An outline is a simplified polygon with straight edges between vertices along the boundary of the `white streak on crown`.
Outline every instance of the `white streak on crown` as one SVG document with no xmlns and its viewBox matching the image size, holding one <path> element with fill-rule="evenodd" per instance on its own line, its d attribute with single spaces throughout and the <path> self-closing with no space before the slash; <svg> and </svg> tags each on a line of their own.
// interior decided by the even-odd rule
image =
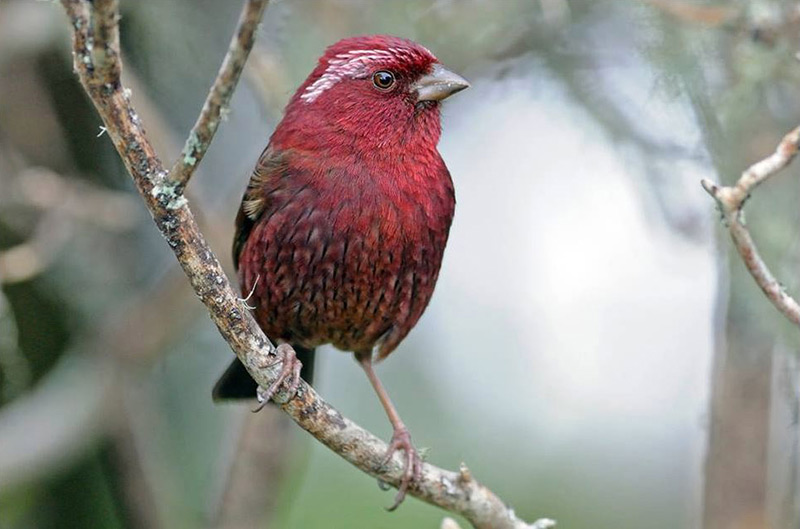
<svg viewBox="0 0 800 529">
<path fill-rule="evenodd" d="M 323 75 L 305 89 L 299 98 L 307 103 L 311 103 L 325 91 L 346 77 L 355 78 L 363 78 L 368 73 L 369 67 L 372 63 L 393 57 L 404 56 L 410 57 L 412 54 L 409 50 L 400 48 L 390 48 L 390 50 L 375 49 L 365 50 L 354 50 L 344 53 L 337 54 L 334 58 L 328 61 L 328 66 Z"/>
</svg>

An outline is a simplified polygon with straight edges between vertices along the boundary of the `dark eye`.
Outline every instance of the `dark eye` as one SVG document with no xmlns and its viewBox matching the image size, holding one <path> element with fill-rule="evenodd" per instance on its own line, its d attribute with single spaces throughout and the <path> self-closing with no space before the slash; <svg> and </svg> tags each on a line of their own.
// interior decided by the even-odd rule
<svg viewBox="0 0 800 529">
<path fill-rule="evenodd" d="M 391 72 L 387 71 L 378 71 L 372 76 L 373 83 L 375 87 L 381 90 L 388 90 L 394 85 L 395 81 L 395 76 Z"/>
</svg>

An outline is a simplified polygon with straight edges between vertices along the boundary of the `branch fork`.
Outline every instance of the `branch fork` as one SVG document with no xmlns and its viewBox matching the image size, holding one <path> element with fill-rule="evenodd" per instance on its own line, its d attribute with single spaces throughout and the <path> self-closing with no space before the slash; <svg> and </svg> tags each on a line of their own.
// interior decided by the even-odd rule
<svg viewBox="0 0 800 529">
<path fill-rule="evenodd" d="M 773 154 L 753 165 L 745 171 L 733 186 L 721 186 L 707 179 L 700 181 L 703 188 L 715 199 L 736 248 L 748 270 L 767 297 L 778 310 L 796 326 L 800 327 L 800 306 L 796 300 L 786 292 L 784 287 L 776 279 L 760 255 L 744 220 L 744 205 L 754 189 L 787 166 L 793 159 L 800 148 L 800 127 L 796 127 L 784 137 Z"/>
</svg>

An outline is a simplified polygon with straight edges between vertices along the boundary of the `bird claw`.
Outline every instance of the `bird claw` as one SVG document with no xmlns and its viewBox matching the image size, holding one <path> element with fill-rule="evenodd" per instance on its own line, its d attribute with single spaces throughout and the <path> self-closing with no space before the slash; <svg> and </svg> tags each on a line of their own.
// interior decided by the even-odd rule
<svg viewBox="0 0 800 529">
<path fill-rule="evenodd" d="M 286 390 L 290 398 L 295 395 L 300 383 L 300 373 L 302 368 L 302 364 L 297 358 L 296 353 L 291 345 L 284 343 L 277 346 L 275 353 L 278 359 L 264 367 L 270 367 L 282 363 L 281 372 L 276 380 L 266 389 L 259 385 L 256 392 L 256 397 L 259 403 L 257 407 L 251 411 L 255 413 L 261 410 L 267 404 L 282 385 L 286 387 Z"/>
<path fill-rule="evenodd" d="M 394 511 L 404 500 L 409 487 L 413 486 L 420 482 L 422 478 L 422 461 L 417 451 L 413 445 L 408 430 L 404 428 L 394 430 L 391 442 L 381 463 L 379 468 L 384 468 L 391 460 L 395 452 L 399 450 L 404 450 L 404 460 L 403 473 L 393 505 L 387 507 L 387 511 Z"/>
</svg>

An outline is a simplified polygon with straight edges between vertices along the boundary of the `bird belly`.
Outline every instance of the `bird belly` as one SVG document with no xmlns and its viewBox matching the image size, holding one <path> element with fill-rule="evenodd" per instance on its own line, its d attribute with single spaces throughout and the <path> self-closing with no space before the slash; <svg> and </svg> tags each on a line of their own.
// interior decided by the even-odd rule
<svg viewBox="0 0 800 529">
<path fill-rule="evenodd" d="M 449 226 L 449 218 L 443 231 L 417 225 L 415 229 L 403 229 L 397 218 L 396 208 L 376 212 L 348 211 L 345 204 L 332 216 L 321 213 L 330 209 L 303 206 L 289 204 L 262 220 L 249 237 L 240 264 L 240 278 L 245 296 L 252 291 L 256 318 L 268 336 L 309 347 L 330 343 L 342 350 L 364 352 L 379 348 L 378 357 L 385 357 L 413 327 L 430 300 L 438 273 Z"/>
</svg>

